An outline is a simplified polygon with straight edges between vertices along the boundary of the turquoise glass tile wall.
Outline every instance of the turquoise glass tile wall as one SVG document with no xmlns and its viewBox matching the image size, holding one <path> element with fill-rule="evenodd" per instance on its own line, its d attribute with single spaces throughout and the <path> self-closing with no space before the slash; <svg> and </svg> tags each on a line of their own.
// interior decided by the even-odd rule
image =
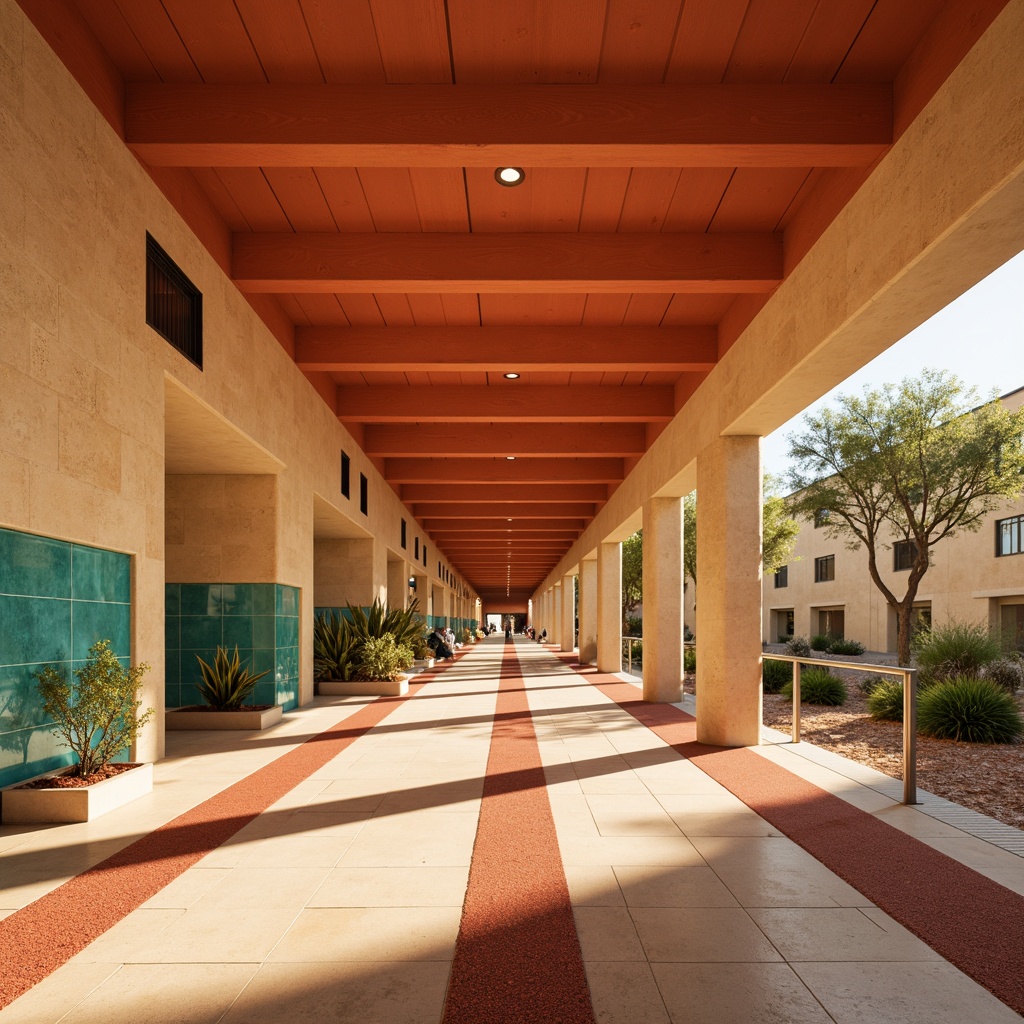
<svg viewBox="0 0 1024 1024">
<path fill-rule="evenodd" d="M 280 704 L 287 710 L 297 706 L 299 675 L 298 639 L 299 635 L 299 588 L 271 583 L 256 584 L 234 583 L 200 584 L 179 583 L 165 585 L 166 633 L 166 667 L 165 698 L 167 707 L 179 707 L 202 703 L 196 686 L 202 679 L 197 656 L 211 665 L 218 646 L 224 646 L 232 653 L 237 645 L 240 658 L 255 672 L 267 671 L 267 675 L 257 684 L 250 701 L 253 705 Z"/>
<path fill-rule="evenodd" d="M 131 630 L 131 564 L 129 555 L 0 528 L 0 786 L 9 785 L 72 763 L 71 752 L 59 746 L 43 713 L 34 673 L 45 664 L 59 665 L 70 675 L 83 664 L 90 648 L 98 639 L 110 639 L 113 652 L 126 665 L 130 656 Z"/>
</svg>

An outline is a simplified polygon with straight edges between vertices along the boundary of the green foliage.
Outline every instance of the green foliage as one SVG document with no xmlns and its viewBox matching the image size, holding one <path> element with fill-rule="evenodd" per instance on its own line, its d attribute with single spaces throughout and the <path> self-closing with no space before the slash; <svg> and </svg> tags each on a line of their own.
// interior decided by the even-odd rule
<svg viewBox="0 0 1024 1024">
<path fill-rule="evenodd" d="M 412 645 L 416 637 L 422 633 L 425 627 L 425 622 L 418 612 L 418 603 L 415 598 L 407 609 L 391 608 L 377 598 L 366 613 L 360 606 L 349 604 L 350 629 L 359 647 L 369 639 L 392 635 L 398 644 Z"/>
<path fill-rule="evenodd" d="M 898 683 L 902 685 L 901 677 L 897 676 L 888 676 L 876 674 L 868 674 L 863 677 L 858 684 L 858 687 L 864 696 L 869 696 L 883 683 L 887 684 Z"/>
<path fill-rule="evenodd" d="M 905 379 L 898 389 L 888 384 L 880 390 L 866 389 L 861 397 L 840 395 L 834 406 L 804 417 L 803 432 L 789 437 L 789 454 L 796 467 L 789 476 L 791 513 L 810 521 L 821 509 L 828 510 L 827 535 L 844 540 L 852 548 L 867 547 L 869 572 L 877 588 L 906 625 L 920 583 L 929 566 L 932 548 L 943 539 L 964 530 L 977 530 L 985 516 L 1006 498 L 1016 498 L 1024 489 L 1024 411 L 1009 412 L 994 400 L 973 410 L 977 396 L 946 372 L 924 370 L 918 379 Z M 893 537 L 912 541 L 918 553 L 905 579 L 907 592 L 900 598 L 882 578 L 879 566 Z M 899 663 L 909 664 L 910 629 L 903 628 L 899 638 Z"/>
<path fill-rule="evenodd" d="M 269 673 L 265 671 L 255 674 L 250 673 L 248 665 L 241 665 L 237 644 L 231 657 L 225 647 L 218 646 L 212 666 L 196 655 L 204 681 L 197 686 L 201 696 L 209 706 L 219 710 L 236 710 L 242 707 L 251 694 L 257 682 Z"/>
<path fill-rule="evenodd" d="M 428 647 L 426 655 L 420 653 L 425 646 L 425 622 L 418 612 L 418 604 L 415 598 L 407 609 L 391 609 L 377 598 L 367 613 L 359 606 L 348 604 L 348 618 L 331 613 L 317 617 L 314 626 L 314 675 L 317 680 L 335 679 L 345 681 L 352 679 L 354 673 L 361 670 L 362 649 L 369 640 L 391 636 L 397 645 L 410 650 L 409 666 L 412 662 L 412 651 L 418 657 L 428 658 L 433 656 Z"/>
<path fill-rule="evenodd" d="M 332 612 L 325 615 L 317 616 L 314 623 L 314 679 L 319 680 L 332 680 L 349 681 L 356 666 L 357 642 L 353 634 L 348 620 Z"/>
<path fill-rule="evenodd" d="M 633 616 L 627 616 L 625 623 L 625 630 L 624 635 L 639 637 L 643 636 L 643 621 L 641 617 Z"/>
<path fill-rule="evenodd" d="M 77 759 L 74 775 L 85 778 L 102 768 L 132 744 L 139 728 L 143 727 L 156 711 L 152 707 L 139 714 L 142 702 L 136 695 L 148 665 L 143 663 L 125 670 L 110 649 L 109 640 L 99 640 L 91 647 L 86 664 L 74 673 L 77 681 L 70 685 L 64 671 L 49 664 L 35 674 L 45 713 L 55 724 L 54 734 L 62 738 L 61 746 L 69 747 Z"/>
<path fill-rule="evenodd" d="M 694 673 L 696 670 L 696 649 L 693 647 L 684 647 L 683 658 L 683 663 L 684 671 L 688 673 Z"/>
<path fill-rule="evenodd" d="M 811 637 L 810 642 L 810 647 L 813 651 L 822 652 L 827 652 L 830 648 L 833 640 L 830 636 L 823 634 L 819 634 Z"/>
<path fill-rule="evenodd" d="M 621 572 L 622 586 L 621 596 L 622 606 L 622 621 L 625 627 L 628 612 L 643 599 L 643 570 L 642 531 L 639 531 L 622 542 Z M 629 632 L 624 628 L 623 633 Z"/>
<path fill-rule="evenodd" d="M 811 653 L 811 645 L 805 637 L 801 636 L 795 636 L 786 642 L 786 650 L 788 654 L 798 657 L 808 657 Z"/>
<path fill-rule="evenodd" d="M 1006 690 L 990 680 L 959 676 L 930 687 L 918 696 L 918 728 L 921 733 L 935 737 L 967 742 L 992 743 L 1010 743 L 1024 731 L 1024 724 L 1015 700 Z"/>
<path fill-rule="evenodd" d="M 434 658 L 434 653 L 427 643 L 425 635 L 419 634 L 415 639 L 412 645 L 413 654 L 415 659 L 420 660 L 428 660 Z"/>
<path fill-rule="evenodd" d="M 845 703 L 848 695 L 846 687 L 842 680 L 821 667 L 807 667 L 801 673 L 801 703 L 831 706 L 839 706 Z M 793 683 L 791 679 L 780 691 L 788 700 L 793 698 Z"/>
<path fill-rule="evenodd" d="M 468 628 L 464 626 L 461 632 L 461 639 L 463 644 L 470 644 L 474 639 L 474 633 Z"/>
<path fill-rule="evenodd" d="M 1013 693 L 1024 687 L 1024 665 L 1019 659 L 1011 657 L 1002 657 L 992 661 L 985 665 L 982 671 L 982 677 L 991 680 L 1009 692 Z"/>
<path fill-rule="evenodd" d="M 999 640 L 989 634 L 985 625 L 951 620 L 942 626 L 917 632 L 913 642 L 913 649 L 920 672 L 920 678 L 923 686 L 959 676 L 978 676 L 982 667 L 1000 657 L 1001 651 Z"/>
<path fill-rule="evenodd" d="M 697 532 L 696 491 L 692 491 L 683 498 L 683 541 L 684 545 L 683 558 L 684 575 L 696 583 L 697 577 Z"/>
<path fill-rule="evenodd" d="M 386 634 L 379 637 L 370 637 L 360 646 L 356 677 L 363 680 L 374 681 L 392 681 L 398 678 L 402 671 L 410 666 L 413 660 L 413 651 L 408 645 L 397 643 L 394 635 Z"/>
<path fill-rule="evenodd" d="M 862 655 L 865 651 L 864 645 L 858 641 L 849 639 L 835 639 L 830 644 L 828 648 L 829 653 L 847 656 L 857 656 Z"/>
<path fill-rule="evenodd" d="M 870 715 L 876 719 L 903 722 L 904 697 L 904 687 L 902 681 L 894 680 L 890 677 L 874 677 L 877 681 L 868 695 L 867 702 Z"/>
<path fill-rule="evenodd" d="M 791 686 L 793 670 L 791 663 L 765 659 L 762 663 L 762 676 L 763 692 L 774 694 L 779 693 L 788 682 Z"/>
</svg>

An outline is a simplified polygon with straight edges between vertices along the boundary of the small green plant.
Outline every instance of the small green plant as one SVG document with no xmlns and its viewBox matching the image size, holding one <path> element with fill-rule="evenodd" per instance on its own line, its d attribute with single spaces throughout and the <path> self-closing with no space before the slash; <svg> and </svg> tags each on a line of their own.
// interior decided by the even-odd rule
<svg viewBox="0 0 1024 1024">
<path fill-rule="evenodd" d="M 942 626 L 918 632 L 913 641 L 913 650 L 919 668 L 922 685 L 963 676 L 978 676 L 982 667 L 998 658 L 1002 652 L 998 639 L 990 634 L 984 625 L 976 623 L 966 623 L 953 620 Z"/>
<path fill-rule="evenodd" d="M 918 696 L 918 730 L 925 735 L 958 741 L 984 743 L 1010 743 L 1024 731 L 1024 724 L 1015 700 L 1006 690 L 990 680 L 961 676 L 933 685 Z"/>
<path fill-rule="evenodd" d="M 902 681 L 897 681 L 889 677 L 877 677 L 877 681 L 867 698 L 868 711 L 874 719 L 902 722 L 904 705 L 904 687 Z"/>
<path fill-rule="evenodd" d="M 218 710 L 239 710 L 252 693 L 257 682 L 268 674 L 267 670 L 255 674 L 251 673 L 248 666 L 241 663 L 238 648 L 236 644 L 233 655 L 229 655 L 225 647 L 217 646 L 212 666 L 196 655 L 204 681 L 197 685 L 198 692 L 209 706 Z"/>
<path fill-rule="evenodd" d="M 858 641 L 841 638 L 832 641 L 828 648 L 828 652 L 832 654 L 848 656 L 857 656 L 862 655 L 865 651 L 864 645 Z"/>
<path fill-rule="evenodd" d="M 639 637 L 643 635 L 643 621 L 641 617 L 633 616 L 626 616 L 624 635 Z"/>
<path fill-rule="evenodd" d="M 415 637 L 412 648 L 415 660 L 428 660 L 434 658 L 434 652 L 427 643 L 425 635 L 420 634 Z"/>
<path fill-rule="evenodd" d="M 801 703 L 831 706 L 839 706 L 845 704 L 848 694 L 844 682 L 825 669 L 816 667 L 804 668 L 801 674 Z M 791 679 L 780 691 L 785 698 L 792 699 L 793 693 L 793 683 Z"/>
<path fill-rule="evenodd" d="M 408 608 L 391 608 L 377 598 L 365 613 L 359 605 L 348 604 L 349 626 L 358 648 L 369 639 L 392 635 L 397 643 L 411 645 L 417 636 L 422 633 L 426 623 L 418 612 L 418 602 L 414 599 Z"/>
<path fill-rule="evenodd" d="M 1024 687 L 1024 666 L 1019 659 L 1011 657 L 1002 657 L 994 660 L 985 665 L 981 674 L 982 678 L 988 679 L 1005 689 L 1008 693 L 1013 693 Z"/>
<path fill-rule="evenodd" d="M 685 647 L 683 654 L 683 662 L 684 672 L 693 673 L 696 671 L 696 649 L 693 647 Z"/>
<path fill-rule="evenodd" d="M 786 642 L 786 649 L 788 654 L 797 657 L 808 657 L 811 653 L 811 646 L 805 637 L 801 636 L 795 636 Z"/>
<path fill-rule="evenodd" d="M 352 631 L 348 620 L 332 612 L 316 616 L 314 624 L 314 678 L 319 681 L 326 680 L 349 681 L 356 666 L 357 640 Z"/>
<path fill-rule="evenodd" d="M 791 663 L 765 659 L 762 663 L 762 671 L 763 693 L 778 694 L 786 682 L 791 684 L 793 671 Z"/>
<path fill-rule="evenodd" d="M 819 634 L 811 637 L 810 642 L 810 647 L 813 651 L 822 652 L 827 652 L 830 648 L 833 642 L 832 638 L 825 634 Z"/>
<path fill-rule="evenodd" d="M 413 651 L 408 645 L 397 643 L 395 637 L 391 635 L 368 638 L 360 649 L 358 665 L 356 671 L 357 678 L 369 681 L 395 681 L 403 670 L 409 667 L 413 660 Z"/>
<path fill-rule="evenodd" d="M 35 674 L 45 713 L 54 723 L 54 734 L 62 738 L 61 746 L 67 746 L 78 760 L 72 774 L 84 779 L 105 767 L 113 758 L 129 748 L 137 733 L 156 712 L 152 707 L 141 713 L 142 700 L 136 696 L 143 676 L 150 666 L 144 663 L 124 669 L 110 649 L 110 640 L 99 640 L 89 649 L 89 657 L 84 666 L 75 672 L 76 683 L 69 683 L 65 671 L 49 664 Z"/>
<path fill-rule="evenodd" d="M 461 642 L 465 645 L 469 644 L 474 640 L 474 635 L 469 628 L 465 627 L 461 631 Z"/>
</svg>

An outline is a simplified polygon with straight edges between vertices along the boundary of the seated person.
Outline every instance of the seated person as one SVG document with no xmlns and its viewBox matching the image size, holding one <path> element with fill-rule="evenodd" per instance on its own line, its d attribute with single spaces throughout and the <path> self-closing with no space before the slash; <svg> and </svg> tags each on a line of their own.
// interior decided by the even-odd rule
<svg viewBox="0 0 1024 1024">
<path fill-rule="evenodd" d="M 448 646 L 441 627 L 436 627 L 432 633 L 427 637 L 427 643 L 435 653 L 435 658 L 439 660 L 449 659 L 453 657 L 453 653 L 452 648 Z"/>
</svg>

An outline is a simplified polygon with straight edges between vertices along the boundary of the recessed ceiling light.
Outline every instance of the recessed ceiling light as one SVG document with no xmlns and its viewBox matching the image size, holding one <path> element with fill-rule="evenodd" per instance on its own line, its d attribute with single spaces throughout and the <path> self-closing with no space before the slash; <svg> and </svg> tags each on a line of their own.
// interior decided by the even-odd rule
<svg viewBox="0 0 1024 1024">
<path fill-rule="evenodd" d="M 507 461 L 513 461 L 517 458 L 514 456 L 507 456 L 505 457 Z"/>
<path fill-rule="evenodd" d="M 507 187 L 514 187 L 522 183 L 525 179 L 525 173 L 522 168 L 512 167 L 500 167 L 495 170 L 495 180 L 501 185 Z"/>
<path fill-rule="evenodd" d="M 520 378 L 520 374 L 515 372 L 508 372 L 503 375 L 505 379 L 515 380 Z"/>
</svg>

